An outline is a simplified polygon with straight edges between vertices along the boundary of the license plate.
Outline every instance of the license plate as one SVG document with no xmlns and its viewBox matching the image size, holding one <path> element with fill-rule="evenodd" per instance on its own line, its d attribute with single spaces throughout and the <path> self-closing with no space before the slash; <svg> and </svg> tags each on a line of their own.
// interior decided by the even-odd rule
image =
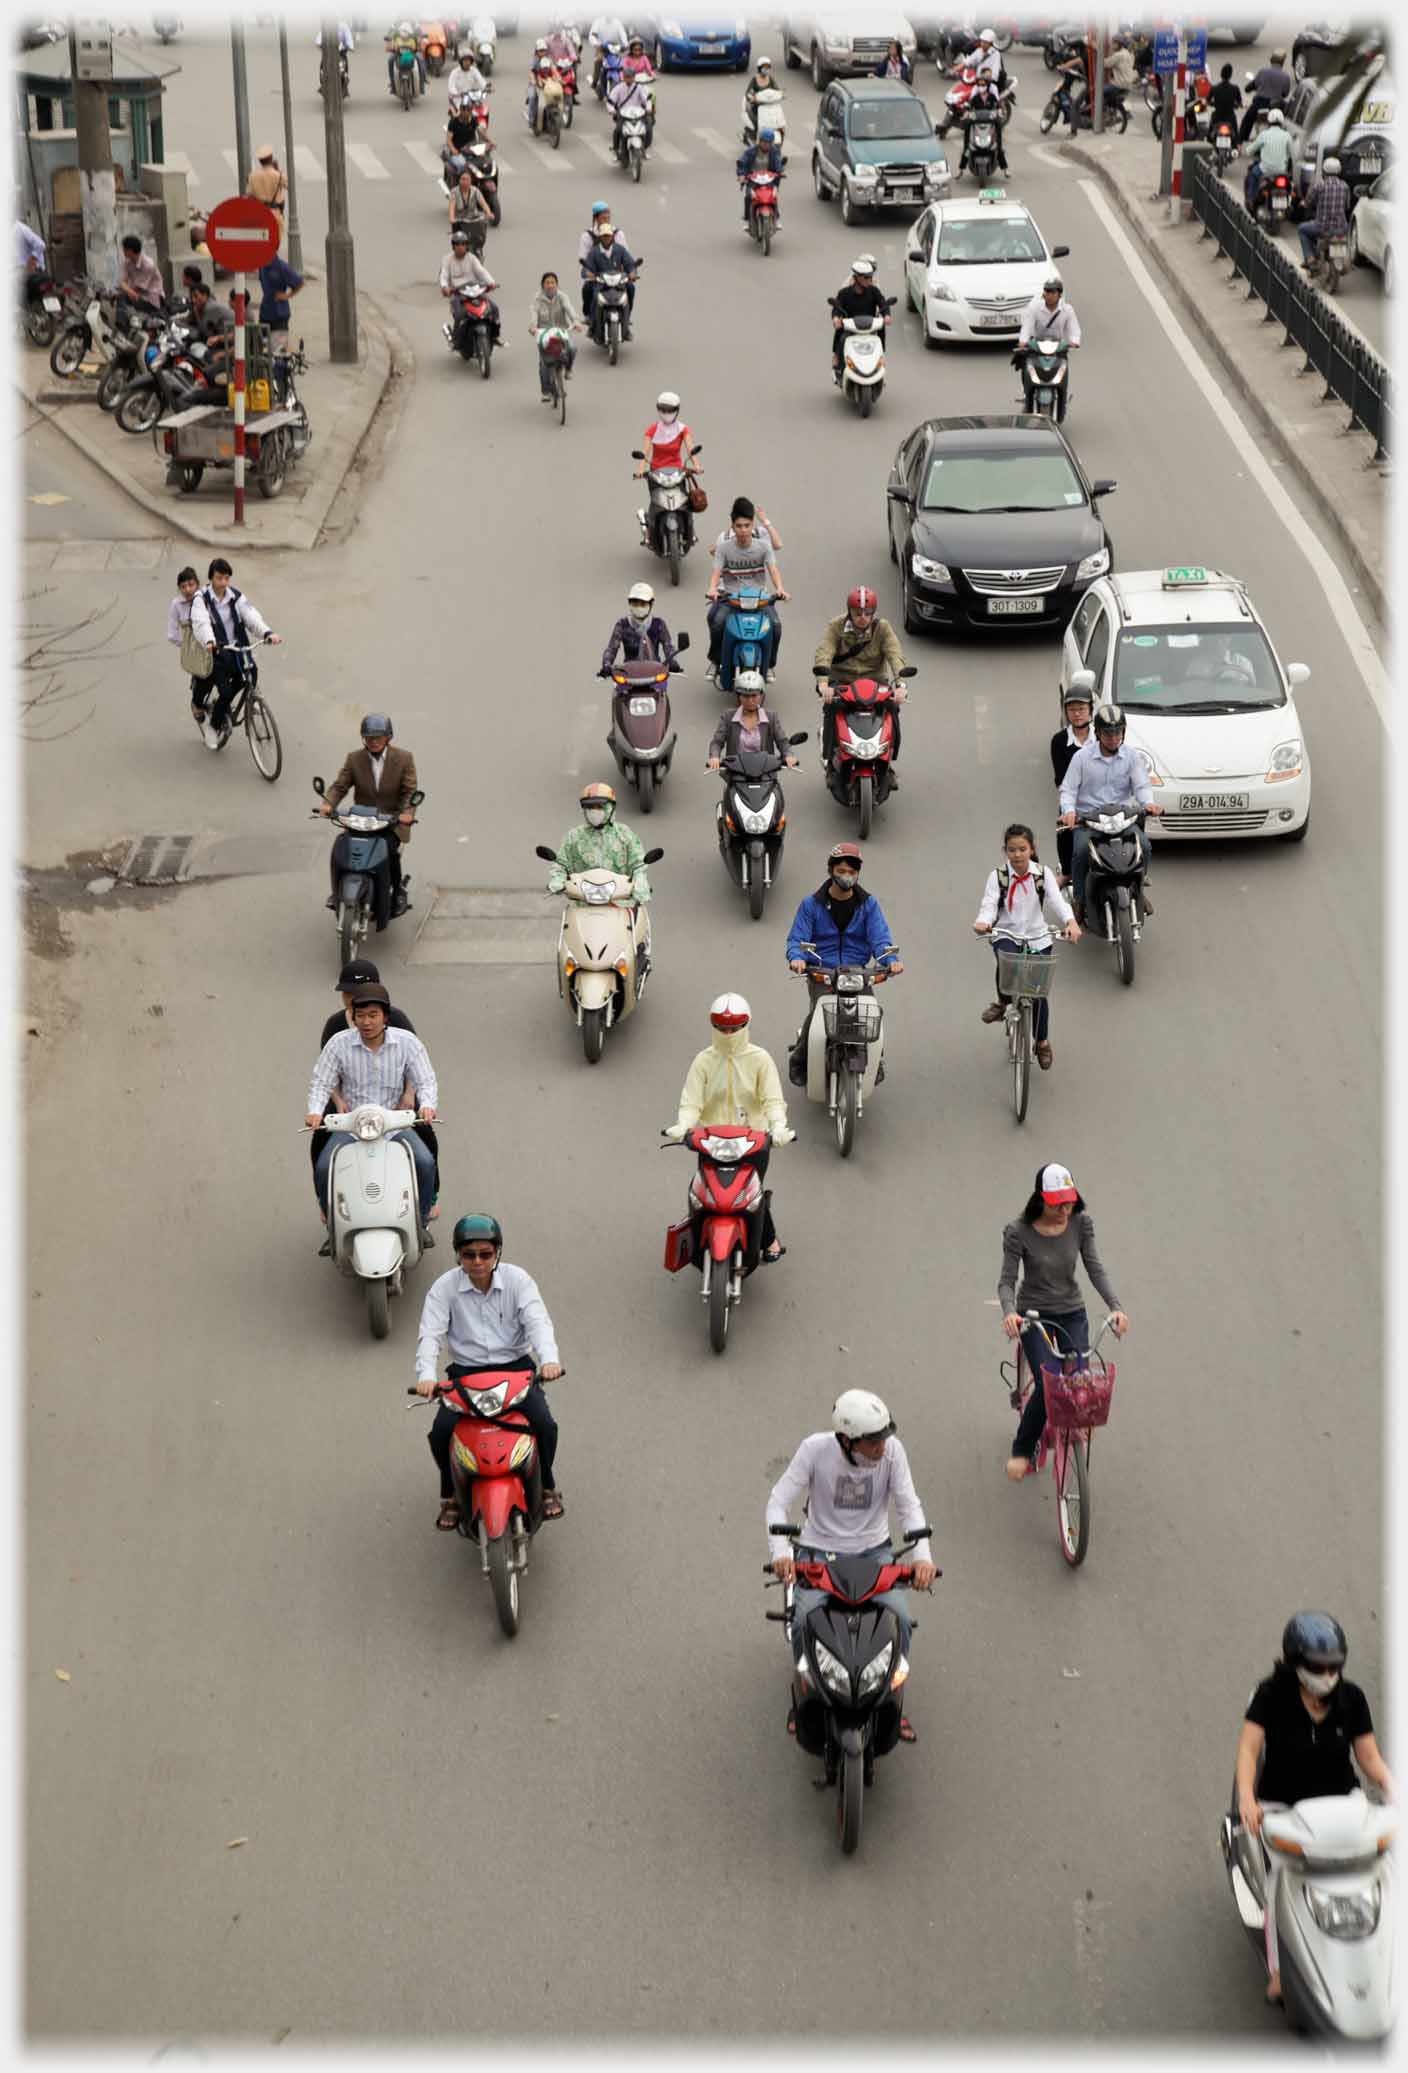
<svg viewBox="0 0 1408 2073">
<path fill-rule="evenodd" d="M 992 314 L 974 314 L 971 321 L 974 329 L 996 330 L 1000 329 L 1007 330 L 1018 328 L 1019 320 L 1017 316 L 1007 316 Z"/>
<path fill-rule="evenodd" d="M 1039 595 L 1008 598 L 991 597 L 987 601 L 987 609 L 990 616 L 1012 616 L 1041 615 L 1044 601 Z"/>
<path fill-rule="evenodd" d="M 721 42 L 704 42 L 697 46 L 698 54 L 703 55 L 724 55 L 727 46 Z"/>
<path fill-rule="evenodd" d="M 60 312 L 62 308 L 61 300 L 56 297 L 45 296 L 42 300 L 44 309 L 49 312 L 54 313 Z"/>
<path fill-rule="evenodd" d="M 1179 808 L 1180 813 L 1236 812 L 1249 810 L 1249 793 L 1225 794 L 1209 794 L 1180 795 Z"/>
<path fill-rule="evenodd" d="M 921 182 L 915 179 L 892 179 L 888 184 L 892 192 L 910 194 L 917 193 Z"/>
</svg>

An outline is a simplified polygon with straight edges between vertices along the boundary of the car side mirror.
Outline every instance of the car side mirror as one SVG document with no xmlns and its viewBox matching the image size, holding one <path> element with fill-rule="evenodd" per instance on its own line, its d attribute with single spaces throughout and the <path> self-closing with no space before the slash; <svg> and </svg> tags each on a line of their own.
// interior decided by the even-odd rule
<svg viewBox="0 0 1408 2073">
<path fill-rule="evenodd" d="M 788 737 L 789 744 L 794 746 L 805 744 L 810 738 L 810 734 L 804 731 L 796 733 Z"/>
<path fill-rule="evenodd" d="M 1096 677 L 1092 671 L 1082 668 L 1073 672 L 1067 687 L 1067 696 L 1080 691 L 1093 696 L 1096 689 Z"/>
<path fill-rule="evenodd" d="M 1071 248 L 1067 245 L 1064 244 L 1053 247 L 1051 255 L 1053 259 L 1069 256 Z"/>
<path fill-rule="evenodd" d="M 1309 666 L 1298 662 L 1287 665 L 1285 674 L 1288 682 L 1292 687 L 1297 687 L 1309 680 L 1311 673 Z"/>
<path fill-rule="evenodd" d="M 1117 489 L 1118 485 L 1115 479 L 1102 478 L 1095 481 L 1092 487 L 1092 496 L 1097 497 L 1112 493 Z"/>
<path fill-rule="evenodd" d="M 537 845 L 534 852 L 538 858 L 554 864 L 558 861 L 556 852 L 546 846 Z"/>
<path fill-rule="evenodd" d="M 676 644 L 678 652 L 682 652 L 687 651 L 691 644 L 689 631 L 682 631 Z"/>
<path fill-rule="evenodd" d="M 657 847 L 644 852 L 643 862 L 648 865 L 658 862 L 663 858 L 665 853 L 662 848 Z"/>
<path fill-rule="evenodd" d="M 320 797 L 324 795 L 325 791 L 325 783 L 319 775 L 312 778 L 312 788 Z"/>
<path fill-rule="evenodd" d="M 913 492 L 902 486 L 887 486 L 887 495 L 890 500 L 906 505 L 912 506 L 914 502 Z"/>
<path fill-rule="evenodd" d="M 925 256 L 922 250 L 915 248 L 907 251 L 906 256 L 907 260 L 911 262 L 923 262 Z"/>
<path fill-rule="evenodd" d="M 409 803 L 413 806 L 417 806 L 422 803 L 426 795 L 423 790 L 414 790 L 411 794 Z"/>
</svg>

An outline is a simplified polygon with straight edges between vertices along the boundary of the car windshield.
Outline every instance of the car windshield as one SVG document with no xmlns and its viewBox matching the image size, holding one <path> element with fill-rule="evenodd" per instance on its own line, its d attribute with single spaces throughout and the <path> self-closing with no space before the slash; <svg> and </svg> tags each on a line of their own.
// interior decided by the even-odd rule
<svg viewBox="0 0 1408 2073">
<path fill-rule="evenodd" d="M 1007 218 L 970 219 L 942 223 L 936 255 L 936 263 L 948 265 L 986 265 L 1013 262 L 1041 263 L 1046 256 L 1042 241 L 1031 219 Z"/>
<path fill-rule="evenodd" d="M 1286 695 L 1279 670 L 1261 629 L 1240 621 L 1229 625 L 1208 624 L 1122 631 L 1117 640 L 1113 686 L 1116 702 L 1132 709 L 1173 714 L 1265 709 L 1285 704 Z"/>
<path fill-rule="evenodd" d="M 1059 451 L 1002 454 L 933 454 L 920 501 L 920 509 L 972 513 L 1073 509 L 1086 505 L 1086 494 L 1067 456 Z"/>
<path fill-rule="evenodd" d="M 927 138 L 933 134 L 927 111 L 923 103 L 917 100 L 886 100 L 872 103 L 858 103 L 852 108 L 849 135 L 853 141 L 880 141 Z"/>
</svg>

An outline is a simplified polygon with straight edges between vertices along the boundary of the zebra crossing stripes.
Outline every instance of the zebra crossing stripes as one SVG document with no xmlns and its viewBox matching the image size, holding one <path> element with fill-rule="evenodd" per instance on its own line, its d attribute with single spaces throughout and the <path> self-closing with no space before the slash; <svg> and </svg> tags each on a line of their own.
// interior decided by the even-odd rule
<svg viewBox="0 0 1408 2073">
<path fill-rule="evenodd" d="M 368 146 L 348 141 L 345 146 L 347 158 L 370 180 L 385 180 L 392 177 L 385 167 Z"/>
</svg>

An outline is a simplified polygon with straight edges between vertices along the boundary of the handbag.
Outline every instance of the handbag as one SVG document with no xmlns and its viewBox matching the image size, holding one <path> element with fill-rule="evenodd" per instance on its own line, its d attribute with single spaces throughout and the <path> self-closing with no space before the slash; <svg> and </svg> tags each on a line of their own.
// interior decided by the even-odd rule
<svg viewBox="0 0 1408 2073">
<path fill-rule="evenodd" d="M 691 480 L 687 493 L 690 509 L 696 513 L 701 513 L 708 508 L 707 492 L 695 481 Z"/>
<path fill-rule="evenodd" d="M 182 666 L 192 678 L 207 679 L 214 671 L 214 657 L 194 634 L 191 624 L 188 620 L 182 627 L 179 651 Z"/>
</svg>

